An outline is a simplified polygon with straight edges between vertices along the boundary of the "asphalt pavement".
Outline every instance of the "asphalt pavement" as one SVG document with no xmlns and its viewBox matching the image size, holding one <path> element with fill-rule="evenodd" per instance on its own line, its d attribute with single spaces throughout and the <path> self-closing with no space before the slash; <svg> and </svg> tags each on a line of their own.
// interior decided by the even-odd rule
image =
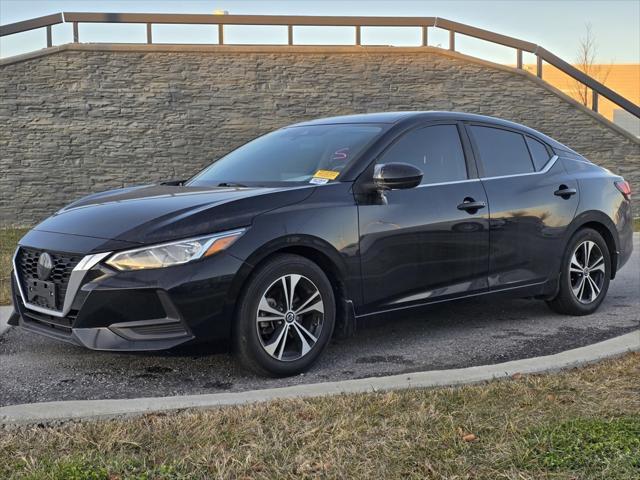
<svg viewBox="0 0 640 480">
<path fill-rule="evenodd" d="M 390 315 L 368 320 L 352 339 L 334 340 L 317 364 L 306 374 L 284 379 L 266 379 L 243 372 L 230 355 L 207 347 L 192 347 L 167 352 L 145 353 L 113 353 L 92 351 L 11 328 L 0 337 L 0 406 L 25 403 L 64 400 L 129 398 L 243 391 L 293 385 L 492 364 L 556 353 L 601 341 L 638 329 L 640 324 L 640 237 L 636 233 L 633 257 L 612 282 L 606 299 L 596 313 L 585 317 L 561 316 L 550 311 L 542 301 L 517 299 L 499 299 L 483 298 L 438 304 L 415 313 Z"/>
</svg>

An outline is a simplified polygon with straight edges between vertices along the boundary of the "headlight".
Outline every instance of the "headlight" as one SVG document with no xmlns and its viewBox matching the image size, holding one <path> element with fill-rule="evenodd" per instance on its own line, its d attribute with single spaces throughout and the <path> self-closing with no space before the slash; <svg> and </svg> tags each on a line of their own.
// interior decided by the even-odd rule
<svg viewBox="0 0 640 480">
<path fill-rule="evenodd" d="M 210 256 L 229 247 L 244 233 L 245 228 L 227 232 L 195 238 L 182 240 L 148 247 L 119 252 L 110 257 L 105 263 L 119 270 L 134 270 L 159 268 L 182 264 L 204 257 Z"/>
</svg>

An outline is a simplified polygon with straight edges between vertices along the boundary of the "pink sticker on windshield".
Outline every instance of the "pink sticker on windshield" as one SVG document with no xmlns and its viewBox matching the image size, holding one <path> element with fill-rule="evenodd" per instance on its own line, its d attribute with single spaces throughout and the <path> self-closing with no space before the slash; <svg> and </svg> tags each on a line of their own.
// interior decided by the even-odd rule
<svg viewBox="0 0 640 480">
<path fill-rule="evenodd" d="M 345 147 L 334 152 L 332 156 L 331 160 L 343 161 L 347 159 L 349 154 L 349 148 Z"/>
</svg>

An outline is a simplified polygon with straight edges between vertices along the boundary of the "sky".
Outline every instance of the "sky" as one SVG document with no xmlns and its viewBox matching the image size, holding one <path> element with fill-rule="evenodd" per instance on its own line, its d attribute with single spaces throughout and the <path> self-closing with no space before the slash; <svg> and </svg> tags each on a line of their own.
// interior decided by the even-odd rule
<svg viewBox="0 0 640 480">
<path fill-rule="evenodd" d="M 217 10 L 225 10 L 232 14 L 371 16 L 438 16 L 508 35 L 541 45 L 571 63 L 576 58 L 579 40 L 585 33 L 585 24 L 590 23 L 598 46 L 597 61 L 601 63 L 640 63 L 640 0 L 488 0 L 432 0 L 272 0 L 252 1 L 230 0 L 102 0 L 0 0 L 0 25 L 63 11 L 197 13 L 210 14 Z M 145 25 L 80 24 L 80 42 L 145 42 Z M 153 32 L 154 42 L 175 43 L 215 43 L 217 39 L 216 26 L 189 26 L 155 25 Z M 229 26 L 225 28 L 225 43 L 287 43 L 286 28 L 277 26 L 261 27 Z M 294 30 L 294 42 L 302 44 L 349 44 L 354 42 L 353 27 L 300 27 Z M 362 30 L 362 44 L 420 45 L 420 29 L 369 27 Z M 514 50 L 459 36 L 456 40 L 456 50 L 500 63 L 515 63 Z M 0 56 L 4 57 L 44 48 L 46 39 L 44 28 L 0 38 Z M 53 27 L 53 44 L 69 43 L 72 38 L 71 24 L 64 24 Z M 448 44 L 447 33 L 439 29 L 430 29 L 429 44 L 446 48 Z M 525 63 L 534 63 L 533 57 L 524 56 Z"/>
</svg>

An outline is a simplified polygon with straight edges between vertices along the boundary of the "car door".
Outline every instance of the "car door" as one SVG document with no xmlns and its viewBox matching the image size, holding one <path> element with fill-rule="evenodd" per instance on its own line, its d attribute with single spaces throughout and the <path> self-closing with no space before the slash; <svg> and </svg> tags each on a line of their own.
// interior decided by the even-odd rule
<svg viewBox="0 0 640 480">
<path fill-rule="evenodd" d="M 478 168 L 491 207 L 490 218 L 490 244 L 489 287 L 493 290 L 544 283 L 559 263 L 563 250 L 563 236 L 576 211 L 579 198 L 577 182 L 568 175 L 550 147 L 532 136 L 519 131 L 485 124 L 468 124 L 467 128 L 479 162 Z"/>
<path fill-rule="evenodd" d="M 487 290 L 488 246 L 488 207 L 485 192 L 477 176 L 473 159 L 468 157 L 471 151 L 462 127 L 452 122 L 423 125 L 405 133 L 393 142 L 375 161 L 379 164 L 398 162 L 409 163 L 421 169 L 424 174 L 421 185 L 410 189 L 379 192 L 365 200 L 358 200 L 361 263 L 364 306 L 362 313 L 394 309 Z"/>
</svg>

